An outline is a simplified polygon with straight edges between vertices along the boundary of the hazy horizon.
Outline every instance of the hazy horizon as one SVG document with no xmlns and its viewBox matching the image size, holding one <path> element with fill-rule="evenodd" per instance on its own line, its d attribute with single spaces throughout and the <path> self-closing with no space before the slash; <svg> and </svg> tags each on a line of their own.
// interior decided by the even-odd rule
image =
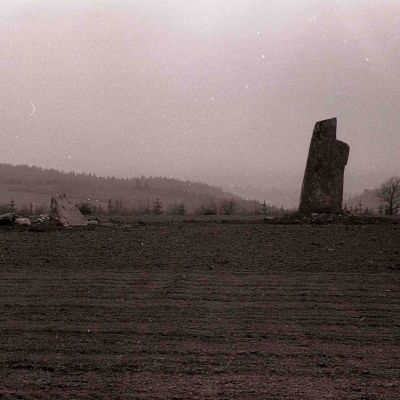
<svg viewBox="0 0 400 400">
<path fill-rule="evenodd" d="M 216 185 L 261 186 L 265 175 L 265 186 L 287 186 L 289 181 L 298 190 L 304 170 L 311 134 L 316 121 L 336 116 L 338 120 L 338 138 L 350 144 L 350 157 L 346 172 L 345 193 L 359 191 L 398 171 L 400 152 L 399 78 L 397 72 L 400 59 L 400 4 L 387 1 L 273 1 L 205 0 L 135 1 L 41 0 L 3 0 L 0 6 L 0 34 L 1 133 L 0 162 L 33 165 L 67 171 L 71 170 L 118 176 L 163 176 L 200 181 Z"/>
</svg>

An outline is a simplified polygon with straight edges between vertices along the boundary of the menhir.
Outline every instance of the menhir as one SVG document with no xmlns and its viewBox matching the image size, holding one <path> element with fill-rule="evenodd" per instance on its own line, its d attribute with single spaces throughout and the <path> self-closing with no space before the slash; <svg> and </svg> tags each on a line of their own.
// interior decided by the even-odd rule
<svg viewBox="0 0 400 400">
<path fill-rule="evenodd" d="M 340 213 L 342 210 L 343 190 L 344 170 L 348 160 L 350 147 L 347 144 L 336 139 L 337 118 L 333 118 L 317 122 L 314 129 L 310 145 L 309 151 L 302 188 L 299 211 L 303 213 Z"/>
</svg>

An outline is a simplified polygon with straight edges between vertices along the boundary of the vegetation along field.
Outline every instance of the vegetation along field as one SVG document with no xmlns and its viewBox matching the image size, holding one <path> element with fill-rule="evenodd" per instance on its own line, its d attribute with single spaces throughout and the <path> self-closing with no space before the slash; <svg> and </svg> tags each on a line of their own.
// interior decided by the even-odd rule
<svg viewBox="0 0 400 400">
<path fill-rule="evenodd" d="M 272 225 L 260 222 L 223 223 L 219 221 L 172 222 L 141 223 L 62 230 L 43 230 L 4 228 L 0 229 L 0 399 L 336 399 L 393 400 L 400 398 L 400 224 L 373 225 Z"/>
</svg>

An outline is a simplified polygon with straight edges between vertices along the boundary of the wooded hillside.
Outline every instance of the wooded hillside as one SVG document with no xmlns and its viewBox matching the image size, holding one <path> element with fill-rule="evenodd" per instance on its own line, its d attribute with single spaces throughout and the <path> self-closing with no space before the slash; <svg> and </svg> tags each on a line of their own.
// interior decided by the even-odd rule
<svg viewBox="0 0 400 400">
<path fill-rule="evenodd" d="M 16 203 L 17 207 L 23 205 L 27 206 L 31 204 L 47 208 L 51 195 L 56 193 L 65 194 L 76 203 L 87 202 L 98 208 L 106 209 L 111 203 L 113 207 L 119 207 L 123 209 L 144 209 L 152 206 L 153 202 L 159 197 L 165 210 L 183 202 L 187 210 L 192 212 L 199 207 L 220 206 L 223 201 L 233 200 L 237 208 L 249 211 L 253 211 L 258 204 L 257 202 L 243 200 L 239 197 L 215 187 L 206 184 L 161 177 L 135 177 L 127 179 L 112 177 L 100 177 L 93 174 L 76 173 L 72 172 L 66 173 L 51 169 L 21 165 L 0 164 L 0 202 L 4 204 L 12 200 Z"/>
</svg>

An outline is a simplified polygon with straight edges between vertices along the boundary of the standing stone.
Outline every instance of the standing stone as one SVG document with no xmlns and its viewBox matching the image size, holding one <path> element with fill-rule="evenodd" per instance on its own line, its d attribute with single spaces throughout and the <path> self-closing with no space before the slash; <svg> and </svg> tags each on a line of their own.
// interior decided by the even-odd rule
<svg viewBox="0 0 400 400">
<path fill-rule="evenodd" d="M 72 226 L 83 226 L 88 225 L 87 219 L 82 215 L 77 206 L 73 205 L 64 195 L 53 195 L 51 199 L 50 206 L 50 214 L 49 212 L 50 219 L 58 223 L 59 224 L 67 227 Z"/>
<path fill-rule="evenodd" d="M 309 151 L 302 188 L 299 211 L 303 213 L 340 213 L 342 210 L 343 188 L 344 170 L 348 160 L 349 154 L 349 145 L 336 139 L 336 133 L 337 119 L 333 118 L 317 122 L 314 129 L 310 145 Z"/>
</svg>

